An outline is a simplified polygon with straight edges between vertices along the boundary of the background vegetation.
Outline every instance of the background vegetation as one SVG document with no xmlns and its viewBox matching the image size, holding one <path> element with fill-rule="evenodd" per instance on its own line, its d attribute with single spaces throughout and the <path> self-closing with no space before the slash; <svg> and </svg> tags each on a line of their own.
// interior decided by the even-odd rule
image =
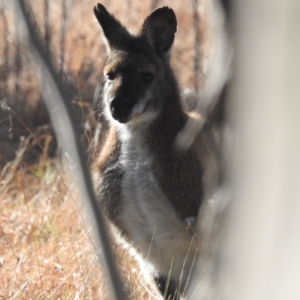
<svg viewBox="0 0 300 300">
<path fill-rule="evenodd" d="M 0 5 L 0 179 L 0 299 L 110 299 L 104 273 L 96 262 L 96 252 L 100 250 L 95 247 L 90 223 L 86 222 L 86 211 L 77 196 L 77 191 L 69 174 L 72 169 L 64 153 L 59 153 L 59 148 L 42 97 L 43 78 L 33 62 L 34 56 L 23 38 L 24 34 L 14 13 L 13 2 L 1 0 Z M 101 31 L 93 15 L 93 7 L 96 1 L 33 0 L 29 1 L 36 23 L 37 31 L 44 41 L 44 46 L 51 58 L 52 64 L 64 85 L 82 128 L 83 142 L 91 159 L 95 156 L 97 147 L 101 146 L 101 136 L 106 127 L 98 105 L 101 100 L 102 70 L 105 59 L 105 49 L 101 36 Z M 156 7 L 167 5 L 173 8 L 177 16 L 179 26 L 173 50 L 172 64 L 186 97 L 184 105 L 191 110 L 195 104 L 191 93 L 201 87 L 205 71 L 205 62 L 210 56 L 209 36 L 207 14 L 208 4 L 204 1 L 162 1 L 158 0 L 146 1 L 107 1 L 101 2 L 126 25 L 134 32 L 138 31 L 145 17 Z M 151 279 L 143 269 L 135 252 L 131 247 L 116 240 L 113 246 L 116 251 L 118 264 L 127 289 L 132 299 L 155 299 L 159 297 Z"/>
</svg>

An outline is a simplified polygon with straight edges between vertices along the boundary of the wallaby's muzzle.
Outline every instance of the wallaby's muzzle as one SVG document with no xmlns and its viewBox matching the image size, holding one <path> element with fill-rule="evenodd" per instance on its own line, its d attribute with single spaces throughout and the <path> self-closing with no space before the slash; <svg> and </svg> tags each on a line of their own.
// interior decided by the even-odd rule
<svg viewBox="0 0 300 300">
<path fill-rule="evenodd" d="M 121 123 L 126 123 L 130 119 L 132 112 L 133 106 L 133 101 L 131 101 L 129 97 L 125 96 L 117 96 L 112 99 L 110 103 L 110 110 L 113 118 Z"/>
</svg>

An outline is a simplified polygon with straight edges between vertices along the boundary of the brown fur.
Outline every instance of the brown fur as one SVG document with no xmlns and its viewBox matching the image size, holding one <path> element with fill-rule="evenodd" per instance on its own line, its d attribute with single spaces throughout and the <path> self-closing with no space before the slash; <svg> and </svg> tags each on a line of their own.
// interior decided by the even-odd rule
<svg viewBox="0 0 300 300">
<path fill-rule="evenodd" d="M 173 263 L 173 271 L 171 278 L 177 286 L 182 280 L 181 291 L 187 283 L 188 275 L 198 248 L 193 219 L 197 218 L 201 204 L 211 198 L 218 178 L 218 167 L 214 142 L 209 125 L 204 125 L 200 133 L 186 150 L 176 146 L 176 139 L 191 117 L 183 111 L 178 86 L 169 63 L 169 50 L 173 42 L 176 29 L 176 16 L 170 8 L 164 7 L 153 12 L 144 22 L 140 35 L 133 36 L 99 3 L 94 11 L 106 38 L 109 55 L 104 71 L 106 78 L 104 101 L 106 115 L 111 124 L 106 142 L 93 167 L 96 192 L 106 215 L 133 244 L 156 267 L 164 278 L 168 275 L 169 268 Z"/>
<path fill-rule="evenodd" d="M 120 192 L 120 188 L 123 172 L 117 168 L 108 171 L 109 168 L 115 164 L 118 159 L 120 151 L 120 143 L 117 137 L 117 132 L 112 127 L 107 134 L 106 142 L 102 150 L 100 155 L 93 165 L 93 179 L 97 188 L 98 186 L 97 194 L 101 194 L 101 199 L 103 200 L 101 204 L 107 217 L 111 219 L 115 220 L 118 215 L 122 205 L 121 201 Z M 112 185 L 105 186 L 103 182 L 111 180 Z"/>
</svg>

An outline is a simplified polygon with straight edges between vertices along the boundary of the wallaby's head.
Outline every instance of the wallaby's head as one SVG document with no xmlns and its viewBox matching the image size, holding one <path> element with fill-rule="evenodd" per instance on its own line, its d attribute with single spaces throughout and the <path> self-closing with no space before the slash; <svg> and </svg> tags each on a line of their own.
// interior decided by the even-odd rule
<svg viewBox="0 0 300 300">
<path fill-rule="evenodd" d="M 108 53 L 108 59 L 104 71 L 106 81 L 105 83 L 104 98 L 106 109 L 106 114 L 109 119 L 118 121 L 119 123 L 138 124 L 151 121 L 159 114 L 173 89 L 177 89 L 169 63 L 169 51 L 173 43 L 177 25 L 176 17 L 172 9 L 165 7 L 159 8 L 147 17 L 142 26 L 140 33 L 136 36 L 130 34 L 124 26 L 110 14 L 102 4 L 98 4 L 94 9 L 95 15 L 102 28 L 105 37 Z"/>
</svg>

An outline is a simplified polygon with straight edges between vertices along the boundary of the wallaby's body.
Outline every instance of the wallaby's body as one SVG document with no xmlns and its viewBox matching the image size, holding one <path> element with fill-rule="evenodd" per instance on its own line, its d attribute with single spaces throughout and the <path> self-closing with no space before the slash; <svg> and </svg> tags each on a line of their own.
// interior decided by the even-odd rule
<svg viewBox="0 0 300 300">
<path fill-rule="evenodd" d="M 210 197 L 215 179 L 215 159 L 212 143 L 205 127 L 188 150 L 176 149 L 175 141 L 188 119 L 181 106 L 177 83 L 169 64 L 168 52 L 173 42 L 177 26 L 175 14 L 170 8 L 164 7 L 153 12 L 144 22 L 140 35 L 133 36 L 99 3 L 95 9 L 95 14 L 102 28 L 107 41 L 109 54 L 107 63 L 104 71 L 106 78 L 104 93 L 105 114 L 110 122 L 110 129 L 107 136 L 106 143 L 93 167 L 95 176 L 96 190 L 104 211 L 108 217 L 133 244 L 148 261 L 152 263 L 161 275 L 166 278 L 171 269 L 171 278 L 183 291 L 198 247 L 193 228 L 201 203 Z"/>
</svg>

